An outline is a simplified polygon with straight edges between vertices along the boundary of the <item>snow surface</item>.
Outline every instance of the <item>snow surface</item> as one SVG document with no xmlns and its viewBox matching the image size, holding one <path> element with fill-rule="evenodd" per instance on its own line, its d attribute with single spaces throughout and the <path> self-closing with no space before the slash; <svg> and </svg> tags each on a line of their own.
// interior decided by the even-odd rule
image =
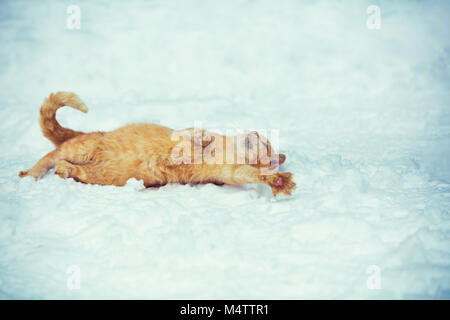
<svg viewBox="0 0 450 320">
<path fill-rule="evenodd" d="M 0 298 L 266 298 L 270 299 L 317 298 L 450 298 L 450 89 L 450 1 L 203 1 L 0 1 L 0 262 Z M 85 185 L 50 174 L 37 183 L 32 178 L 18 179 L 19 170 L 28 169 L 53 147 L 41 134 L 37 116 L 41 102 L 49 93 L 61 90 L 77 92 L 91 109 L 87 115 L 68 108 L 60 110 L 57 117 L 64 126 L 83 131 L 110 130 L 137 121 L 153 122 L 179 129 L 193 126 L 199 120 L 205 128 L 280 129 L 280 150 L 288 156 L 281 170 L 293 172 L 298 188 L 291 197 L 272 198 L 269 188 L 262 186 L 172 186 L 143 190 L 142 183 L 132 179 L 125 187 Z M 67 6 L 76 3 L 81 9 L 81 30 L 69 30 L 66 26 Z M 366 9 L 371 3 L 381 7 L 381 30 L 368 30 Z M 69 286 L 71 265 L 80 269 L 80 289 Z M 381 288 L 370 286 L 371 270 L 379 270 Z"/>
</svg>

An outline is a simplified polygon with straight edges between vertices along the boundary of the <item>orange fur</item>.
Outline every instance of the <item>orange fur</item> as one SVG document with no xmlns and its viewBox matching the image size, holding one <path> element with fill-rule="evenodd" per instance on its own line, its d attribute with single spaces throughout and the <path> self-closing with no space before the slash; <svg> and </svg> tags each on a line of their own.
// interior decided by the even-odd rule
<svg viewBox="0 0 450 320">
<path fill-rule="evenodd" d="M 267 175 L 261 173 L 261 168 L 273 166 L 272 162 L 264 163 L 258 159 L 253 165 L 245 164 L 227 163 L 224 156 L 223 164 L 208 164 L 203 161 L 198 164 L 175 163 L 172 156 L 172 151 L 180 143 L 171 139 L 175 130 L 154 124 L 130 124 L 110 132 L 98 132 L 86 133 L 75 131 L 61 127 L 55 117 L 56 110 L 62 106 L 67 105 L 87 113 L 86 105 L 73 93 L 60 92 L 50 95 L 44 102 L 40 111 L 40 123 L 44 136 L 51 140 L 57 148 L 49 153 L 37 162 L 35 166 L 29 170 L 19 172 L 20 177 L 31 175 L 37 180 L 43 177 L 50 169 L 55 168 L 55 173 L 64 179 L 71 178 L 84 183 L 121 186 L 125 185 L 128 179 L 133 178 L 144 181 L 145 186 L 163 185 L 169 183 L 206 183 L 229 184 L 244 184 L 263 183 L 271 187 L 274 195 L 281 193 L 290 194 L 295 187 L 291 174 L 275 172 Z M 225 150 L 226 136 L 217 135 L 209 141 L 202 140 L 199 147 L 205 152 L 210 144 L 223 144 Z M 249 156 L 249 144 L 240 146 L 236 135 L 233 140 L 233 149 L 246 148 L 245 158 L 248 164 Z M 194 129 L 190 128 L 186 130 L 191 134 L 192 160 L 194 155 L 194 147 L 197 142 L 194 136 Z M 258 139 L 258 148 L 267 148 L 270 155 L 271 149 L 270 143 L 262 138 L 260 143 Z M 278 155 L 280 165 L 285 159 L 285 155 Z M 207 131 L 200 131 L 204 135 L 209 135 Z"/>
<path fill-rule="evenodd" d="M 70 139 L 76 136 L 83 134 L 83 132 L 73 131 L 73 130 L 61 127 L 55 118 L 57 109 L 66 105 L 75 108 L 85 113 L 89 112 L 87 108 L 75 93 L 59 92 L 55 94 L 51 94 L 47 99 L 45 99 L 40 110 L 40 125 L 44 135 L 57 146 Z"/>
</svg>

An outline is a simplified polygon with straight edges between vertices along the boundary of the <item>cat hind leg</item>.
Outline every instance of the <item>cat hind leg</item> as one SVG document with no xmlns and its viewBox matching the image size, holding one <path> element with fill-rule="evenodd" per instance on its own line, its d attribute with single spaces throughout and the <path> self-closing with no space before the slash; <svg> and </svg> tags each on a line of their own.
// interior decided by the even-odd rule
<svg viewBox="0 0 450 320">
<path fill-rule="evenodd" d="M 58 158 L 59 153 L 58 150 L 54 150 L 46 155 L 37 162 L 31 169 L 19 172 L 19 177 L 23 178 L 24 177 L 28 176 L 32 176 L 37 180 L 41 179 L 51 168 L 53 168 Z"/>
</svg>

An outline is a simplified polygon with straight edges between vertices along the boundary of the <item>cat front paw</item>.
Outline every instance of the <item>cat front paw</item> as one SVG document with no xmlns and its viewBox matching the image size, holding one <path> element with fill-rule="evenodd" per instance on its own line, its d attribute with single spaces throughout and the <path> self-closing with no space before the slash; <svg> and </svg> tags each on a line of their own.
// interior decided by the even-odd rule
<svg viewBox="0 0 450 320">
<path fill-rule="evenodd" d="M 293 182 L 292 177 L 293 177 L 292 173 L 288 172 L 286 173 L 277 173 L 268 177 L 267 180 L 268 185 L 271 187 L 273 195 L 276 196 L 281 193 L 282 193 L 286 195 L 291 195 L 292 191 L 294 190 L 296 186 L 295 182 Z"/>
</svg>

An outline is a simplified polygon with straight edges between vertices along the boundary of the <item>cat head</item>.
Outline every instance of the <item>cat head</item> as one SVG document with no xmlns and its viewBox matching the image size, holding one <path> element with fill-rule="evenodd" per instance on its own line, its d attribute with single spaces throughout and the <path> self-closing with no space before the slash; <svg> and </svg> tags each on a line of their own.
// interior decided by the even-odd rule
<svg viewBox="0 0 450 320">
<path fill-rule="evenodd" d="M 258 168 L 268 168 L 275 169 L 285 162 L 286 158 L 285 154 L 277 154 L 271 144 L 269 140 L 263 135 L 255 131 L 250 131 L 237 136 L 237 149 L 241 148 L 240 152 L 245 153 L 245 157 L 246 163 Z"/>
</svg>

